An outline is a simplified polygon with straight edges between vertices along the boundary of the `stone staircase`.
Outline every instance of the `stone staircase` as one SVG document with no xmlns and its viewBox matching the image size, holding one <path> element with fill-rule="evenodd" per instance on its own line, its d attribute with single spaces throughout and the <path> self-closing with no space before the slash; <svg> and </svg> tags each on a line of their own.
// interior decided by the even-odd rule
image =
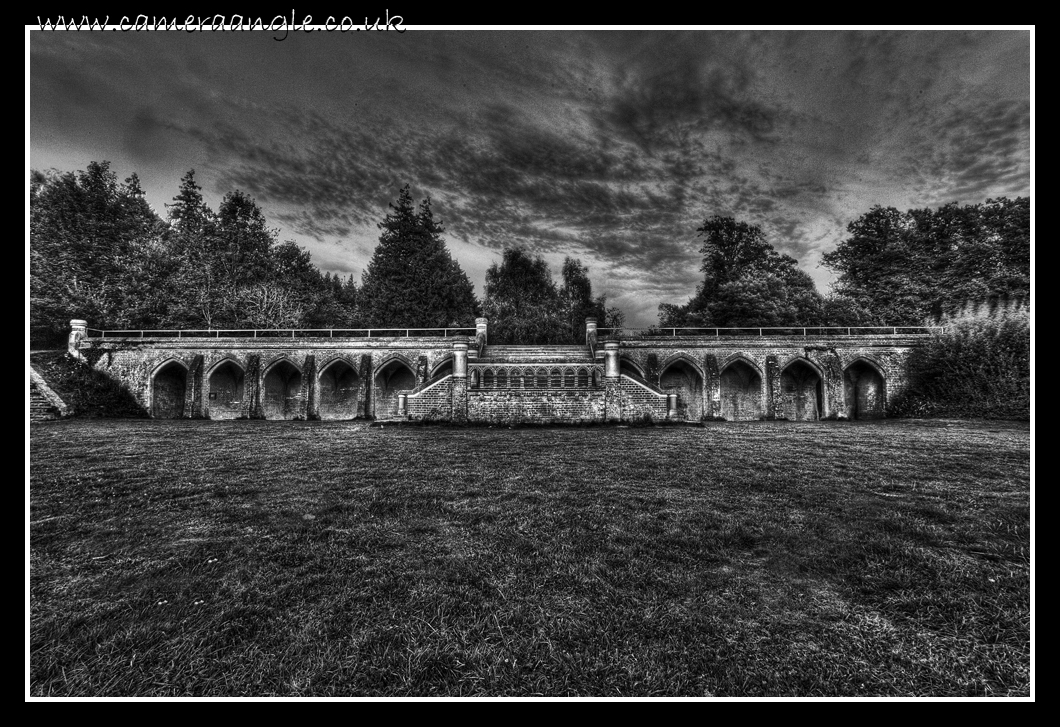
<svg viewBox="0 0 1060 727">
<path fill-rule="evenodd" d="M 31 422 L 37 422 L 58 419 L 69 415 L 69 410 L 67 406 L 44 381 L 36 371 L 30 368 L 30 409 L 29 414 Z"/>
<path fill-rule="evenodd" d="M 468 362 L 480 364 L 560 364 L 583 365 L 596 363 L 602 360 L 602 350 L 595 359 L 585 345 L 488 345 L 484 357 L 470 356 Z"/>
</svg>

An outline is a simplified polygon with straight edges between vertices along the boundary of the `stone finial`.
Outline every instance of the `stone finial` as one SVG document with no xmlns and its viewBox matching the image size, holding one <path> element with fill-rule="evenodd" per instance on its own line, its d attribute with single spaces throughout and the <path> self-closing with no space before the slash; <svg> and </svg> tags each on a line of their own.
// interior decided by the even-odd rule
<svg viewBox="0 0 1060 727">
<path fill-rule="evenodd" d="M 585 319 L 586 329 L 586 345 L 594 349 L 594 351 L 597 341 L 597 319 L 594 317 L 588 317 Z"/>
<path fill-rule="evenodd" d="M 87 336 L 87 321 L 80 319 L 72 319 L 70 322 L 71 330 L 68 339 L 68 354 L 77 359 L 84 361 L 85 359 L 80 350 L 82 340 Z"/>
</svg>

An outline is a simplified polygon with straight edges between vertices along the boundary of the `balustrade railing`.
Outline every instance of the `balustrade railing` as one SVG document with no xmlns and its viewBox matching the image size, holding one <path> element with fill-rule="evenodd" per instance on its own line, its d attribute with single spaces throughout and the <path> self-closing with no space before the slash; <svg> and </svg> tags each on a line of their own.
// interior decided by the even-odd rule
<svg viewBox="0 0 1060 727">
<path fill-rule="evenodd" d="M 928 335 L 932 333 L 945 331 L 943 327 L 916 326 L 857 326 L 847 327 L 827 326 L 790 326 L 785 327 L 678 327 L 622 328 L 597 328 L 598 335 L 600 339 L 670 337 L 694 336 L 718 338 L 744 336 L 797 336 L 801 337 L 820 336 Z"/>
<path fill-rule="evenodd" d="M 86 329 L 89 338 L 278 338 L 329 338 L 352 337 L 375 338 L 418 337 L 458 337 L 476 334 L 473 326 L 459 328 L 369 328 L 355 329 L 339 328 L 317 329 L 133 329 L 104 330 L 91 328 Z"/>
</svg>

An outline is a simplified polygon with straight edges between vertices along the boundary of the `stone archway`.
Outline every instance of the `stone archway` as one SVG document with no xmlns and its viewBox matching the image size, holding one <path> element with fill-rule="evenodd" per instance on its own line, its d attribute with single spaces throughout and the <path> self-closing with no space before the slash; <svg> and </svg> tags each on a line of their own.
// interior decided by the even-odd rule
<svg viewBox="0 0 1060 727">
<path fill-rule="evenodd" d="M 746 361 L 737 359 L 726 366 L 720 374 L 721 417 L 728 421 L 739 421 L 760 420 L 764 415 L 762 388 L 762 378 L 758 371 Z"/>
<path fill-rule="evenodd" d="M 878 369 L 864 359 L 858 359 L 851 363 L 844 372 L 844 386 L 846 414 L 849 419 L 876 419 L 884 417 L 886 408 L 885 379 Z"/>
<path fill-rule="evenodd" d="M 396 416 L 398 394 L 412 391 L 416 386 L 416 377 L 412 368 L 401 359 L 392 359 L 380 368 L 373 379 L 373 410 L 375 418 L 384 419 Z"/>
<path fill-rule="evenodd" d="M 245 393 L 245 382 L 244 371 L 238 364 L 231 360 L 225 360 L 215 367 L 211 372 L 208 378 L 208 392 L 206 410 L 207 417 L 211 419 L 236 419 L 243 416 L 243 401 Z"/>
<path fill-rule="evenodd" d="M 666 365 L 660 375 L 659 386 L 665 393 L 677 395 L 677 418 L 686 421 L 700 421 L 703 417 L 703 377 L 695 367 L 688 361 L 682 358 L 678 358 Z"/>
<path fill-rule="evenodd" d="M 358 416 L 358 403 L 361 386 L 361 380 L 356 371 L 349 363 L 340 359 L 330 363 L 319 373 L 317 393 L 317 413 L 321 420 L 338 420 L 353 419 Z"/>
<path fill-rule="evenodd" d="M 783 418 L 794 421 L 814 421 L 822 418 L 824 409 L 824 397 L 823 380 L 818 370 L 804 359 L 796 359 L 787 365 L 780 376 L 780 405 L 777 413 Z"/>
<path fill-rule="evenodd" d="M 272 420 L 285 420 L 302 419 L 305 415 L 303 409 L 304 402 L 301 396 L 302 374 L 289 360 L 280 360 L 268 368 L 263 379 L 262 396 L 262 411 L 264 418 Z"/>
<path fill-rule="evenodd" d="M 166 419 L 183 418 L 184 414 L 187 374 L 187 369 L 179 361 L 171 360 L 159 368 L 152 378 L 151 399 L 151 414 L 153 418 Z"/>
</svg>

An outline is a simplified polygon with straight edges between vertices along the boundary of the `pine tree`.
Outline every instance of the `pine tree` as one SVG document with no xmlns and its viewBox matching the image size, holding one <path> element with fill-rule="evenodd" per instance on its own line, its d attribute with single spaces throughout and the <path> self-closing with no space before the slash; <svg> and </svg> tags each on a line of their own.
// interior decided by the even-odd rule
<svg viewBox="0 0 1060 727">
<path fill-rule="evenodd" d="M 429 198 L 415 208 L 407 185 L 401 190 L 396 204 L 390 203 L 390 212 L 379 226 L 382 231 L 379 243 L 363 275 L 361 288 L 356 294 L 362 324 L 374 327 L 444 327 L 472 325 L 478 308 L 472 283 L 450 254 L 441 236 L 442 224 L 434 218 Z"/>
</svg>

